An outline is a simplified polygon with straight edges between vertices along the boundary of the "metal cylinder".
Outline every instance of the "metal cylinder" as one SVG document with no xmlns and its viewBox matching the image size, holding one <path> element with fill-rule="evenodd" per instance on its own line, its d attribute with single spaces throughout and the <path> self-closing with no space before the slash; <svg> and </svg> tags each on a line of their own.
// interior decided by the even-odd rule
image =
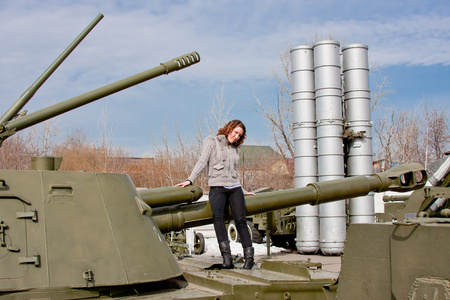
<svg viewBox="0 0 450 300">
<path fill-rule="evenodd" d="M 62 161 L 62 157 L 58 157 L 38 156 L 34 156 L 32 157 L 31 158 L 31 170 L 41 170 L 54 171 L 58 170 L 60 166 Z"/>
<path fill-rule="evenodd" d="M 294 154 L 295 178 L 295 186 L 298 188 L 303 187 L 312 182 L 317 182 L 317 157 L 316 134 L 315 121 L 316 121 L 314 93 L 315 88 L 313 50 L 312 47 L 304 45 L 292 48 L 290 52 L 291 58 L 291 67 L 293 112 Z M 319 229 L 318 206 L 305 205 L 296 207 L 296 246 L 298 251 L 303 254 L 316 253 L 319 249 Z"/>
<path fill-rule="evenodd" d="M 340 120 L 342 125 L 342 101 L 341 95 L 323 95 L 321 96 L 316 96 L 316 116 L 318 121 L 329 120 L 329 119 L 334 120 Z"/>
<path fill-rule="evenodd" d="M 370 114 L 370 98 L 369 93 L 365 93 L 363 96 L 361 91 L 360 95 L 349 93 L 344 95 L 344 104 L 346 119 L 349 125 L 354 125 L 351 123 L 360 122 L 370 122 L 371 119 Z"/>
<path fill-rule="evenodd" d="M 342 93 L 341 88 L 341 82 L 340 75 L 341 71 L 339 53 L 339 43 L 331 40 L 327 40 L 316 43 L 313 47 L 314 59 L 314 68 L 315 96 L 341 96 Z"/>
<path fill-rule="evenodd" d="M 346 123 L 347 130 L 352 131 L 355 136 L 353 139 L 349 140 L 347 152 L 347 176 L 369 175 L 373 172 L 372 141 L 371 127 L 370 106 L 369 72 L 368 61 L 368 46 L 363 44 L 350 44 L 342 49 L 343 57 L 344 96 Z M 375 222 L 374 198 L 372 193 L 366 196 L 358 198 L 353 198 L 349 200 L 349 219 L 350 223 L 371 223 Z"/>
<path fill-rule="evenodd" d="M 295 98 L 299 94 L 293 95 L 293 104 L 293 123 L 302 123 L 299 125 L 306 123 L 312 123 L 315 128 L 315 109 L 314 93 L 310 93 L 309 98 Z M 312 111 L 314 114 L 311 114 Z M 295 128 L 294 131 L 295 133 Z M 314 136 L 315 138 L 315 133 Z"/>
<path fill-rule="evenodd" d="M 340 43 L 330 40 L 326 40 L 316 43 L 313 47 L 314 59 L 315 93 L 317 128 L 318 166 L 318 176 L 319 182 L 335 179 L 344 178 L 343 127 L 341 70 Z M 345 200 L 333 203 L 321 204 L 319 207 L 320 229 L 320 239 L 319 241 L 321 253 L 328 255 L 334 255 L 342 253 L 346 236 L 346 225 Z"/>
<path fill-rule="evenodd" d="M 346 235 L 346 216 L 345 199 L 337 202 L 327 203 L 319 205 L 320 221 L 320 250 L 325 255 L 337 255 L 343 253 Z"/>
<path fill-rule="evenodd" d="M 294 156 L 295 178 L 304 177 L 311 177 L 311 179 L 307 182 L 303 180 L 302 186 L 306 186 L 307 183 L 313 182 L 317 182 L 317 158 L 316 135 L 316 130 L 315 123 L 304 123 L 302 124 L 294 123 L 294 147 L 295 151 Z M 298 184 L 302 184 L 299 181 Z"/>
<path fill-rule="evenodd" d="M 182 203 L 191 203 L 200 199 L 203 195 L 203 190 L 199 186 L 195 185 L 191 185 L 183 188 L 177 187 L 163 187 L 139 190 L 139 194 L 144 202 L 153 208 L 157 207 L 166 206 Z"/>
<path fill-rule="evenodd" d="M 370 175 L 373 171 L 373 165 L 372 167 L 373 160 L 372 153 L 371 138 L 359 138 L 351 141 L 348 146 L 347 163 L 347 176 Z"/>
</svg>

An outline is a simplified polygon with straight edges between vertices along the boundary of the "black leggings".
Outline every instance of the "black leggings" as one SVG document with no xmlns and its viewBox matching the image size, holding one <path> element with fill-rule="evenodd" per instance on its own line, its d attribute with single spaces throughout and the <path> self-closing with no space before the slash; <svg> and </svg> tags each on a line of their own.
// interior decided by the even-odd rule
<svg viewBox="0 0 450 300">
<path fill-rule="evenodd" d="M 230 205 L 233 216 L 240 239 L 243 248 L 251 247 L 252 243 L 246 222 L 245 213 L 245 201 L 243 192 L 241 187 L 230 189 L 222 187 L 211 187 L 209 194 L 209 200 L 213 216 L 213 222 L 216 235 L 219 243 L 228 240 L 226 227 L 224 220 L 224 214 L 228 204 Z"/>
</svg>

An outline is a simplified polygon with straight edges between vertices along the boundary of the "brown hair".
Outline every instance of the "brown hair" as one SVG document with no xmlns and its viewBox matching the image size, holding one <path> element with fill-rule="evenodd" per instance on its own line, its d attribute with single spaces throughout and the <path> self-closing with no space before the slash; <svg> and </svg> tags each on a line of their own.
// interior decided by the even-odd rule
<svg viewBox="0 0 450 300">
<path fill-rule="evenodd" d="M 221 128 L 218 131 L 217 135 L 224 135 L 227 137 L 229 133 L 237 127 L 241 127 L 243 129 L 243 133 L 239 140 L 232 144 L 233 146 L 238 147 L 243 143 L 246 137 L 246 128 L 244 124 L 239 120 L 232 120 L 227 123 Z"/>
</svg>

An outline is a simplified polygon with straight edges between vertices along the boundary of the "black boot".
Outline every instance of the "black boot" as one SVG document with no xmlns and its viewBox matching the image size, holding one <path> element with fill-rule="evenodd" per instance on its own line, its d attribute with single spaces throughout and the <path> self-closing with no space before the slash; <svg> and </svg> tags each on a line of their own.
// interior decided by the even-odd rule
<svg viewBox="0 0 450 300">
<path fill-rule="evenodd" d="M 254 265 L 254 248 L 252 247 L 247 247 L 243 249 L 244 257 L 244 266 L 241 268 L 251 270 Z"/>
<path fill-rule="evenodd" d="M 229 241 L 222 241 L 224 242 L 219 242 L 219 247 L 221 254 L 223 258 L 223 263 L 222 268 L 227 269 L 232 269 L 234 268 L 233 261 L 231 254 L 231 251 Z"/>
</svg>

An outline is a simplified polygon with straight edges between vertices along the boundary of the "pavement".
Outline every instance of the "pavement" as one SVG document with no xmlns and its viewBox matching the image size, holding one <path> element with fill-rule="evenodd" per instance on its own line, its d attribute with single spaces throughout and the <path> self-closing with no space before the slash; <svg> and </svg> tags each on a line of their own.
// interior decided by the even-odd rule
<svg viewBox="0 0 450 300">
<path fill-rule="evenodd" d="M 265 243 L 259 244 L 254 243 L 253 246 L 255 249 L 255 262 L 260 264 L 263 260 L 286 261 L 309 261 L 322 264 L 322 270 L 326 271 L 339 273 L 341 268 L 341 256 L 327 256 L 319 254 L 306 255 L 297 253 L 297 251 L 273 246 L 270 247 L 270 255 L 267 254 L 267 246 Z M 216 237 L 210 237 L 205 239 L 205 253 L 195 257 L 214 258 L 221 258 Z M 238 255 L 242 256 L 242 247 L 240 243 L 230 242 L 230 247 L 233 255 Z"/>
</svg>

